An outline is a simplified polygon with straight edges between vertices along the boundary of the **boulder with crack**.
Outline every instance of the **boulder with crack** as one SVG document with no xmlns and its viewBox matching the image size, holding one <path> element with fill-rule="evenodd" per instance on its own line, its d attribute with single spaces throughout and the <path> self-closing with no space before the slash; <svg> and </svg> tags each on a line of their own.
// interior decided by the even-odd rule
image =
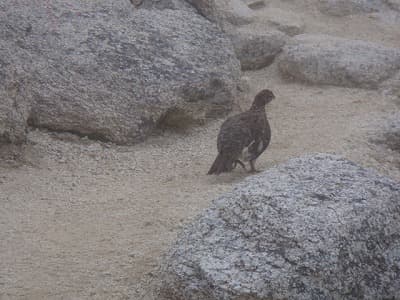
<svg viewBox="0 0 400 300">
<path fill-rule="evenodd" d="M 161 294 L 165 299 L 184 300 L 220 300 L 241 299 L 245 300 L 278 299 L 398 299 L 400 294 L 400 184 L 371 170 L 363 168 L 338 156 L 326 154 L 316 154 L 294 159 L 248 179 L 230 192 L 221 196 L 191 224 L 184 230 L 167 256 L 162 272 Z"/>
</svg>

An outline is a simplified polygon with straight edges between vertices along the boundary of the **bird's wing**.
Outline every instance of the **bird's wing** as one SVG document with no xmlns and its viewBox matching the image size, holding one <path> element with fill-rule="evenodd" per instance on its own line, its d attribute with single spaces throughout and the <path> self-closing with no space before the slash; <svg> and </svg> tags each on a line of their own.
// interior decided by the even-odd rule
<svg viewBox="0 0 400 300">
<path fill-rule="evenodd" d="M 218 151 L 231 154 L 238 157 L 241 153 L 243 148 L 250 144 L 253 138 L 252 137 L 251 130 L 248 125 L 247 115 L 243 113 L 242 114 L 229 118 L 224 122 L 219 133 L 217 143 Z"/>
<path fill-rule="evenodd" d="M 256 131 L 254 139 L 243 152 L 243 158 L 245 161 L 249 161 L 257 159 L 265 150 L 268 146 L 270 142 L 271 136 L 271 132 L 270 127 L 268 121 L 266 121 L 261 130 L 257 131 Z"/>
<path fill-rule="evenodd" d="M 243 150 L 242 156 L 244 161 L 250 161 L 255 159 L 264 151 L 266 147 L 266 143 L 262 140 L 260 139 L 258 140 L 253 140 L 247 148 L 246 146 Z"/>
</svg>

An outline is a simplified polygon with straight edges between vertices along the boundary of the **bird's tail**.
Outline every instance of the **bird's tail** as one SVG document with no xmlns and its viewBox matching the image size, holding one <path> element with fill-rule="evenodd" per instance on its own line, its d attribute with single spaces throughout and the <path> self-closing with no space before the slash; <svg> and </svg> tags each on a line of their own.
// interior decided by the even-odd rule
<svg viewBox="0 0 400 300">
<path fill-rule="evenodd" d="M 234 165 L 232 159 L 223 155 L 220 153 L 219 153 L 211 167 L 207 174 L 209 175 L 214 174 L 218 175 L 219 174 L 224 172 L 228 172 L 232 171 Z"/>
</svg>

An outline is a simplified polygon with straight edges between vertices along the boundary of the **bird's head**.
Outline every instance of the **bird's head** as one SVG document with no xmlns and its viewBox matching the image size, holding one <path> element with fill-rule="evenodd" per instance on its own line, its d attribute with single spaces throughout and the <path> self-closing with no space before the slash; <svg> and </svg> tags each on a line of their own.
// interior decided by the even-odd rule
<svg viewBox="0 0 400 300">
<path fill-rule="evenodd" d="M 252 108 L 264 108 L 264 106 L 275 98 L 275 96 L 272 91 L 269 90 L 269 89 L 265 89 L 261 91 L 255 96 L 252 106 Z"/>
</svg>

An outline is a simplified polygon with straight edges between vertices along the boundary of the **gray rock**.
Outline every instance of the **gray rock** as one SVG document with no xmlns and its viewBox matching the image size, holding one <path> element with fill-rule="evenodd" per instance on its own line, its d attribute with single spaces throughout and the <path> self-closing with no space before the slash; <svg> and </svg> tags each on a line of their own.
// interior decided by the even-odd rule
<svg viewBox="0 0 400 300">
<path fill-rule="evenodd" d="M 387 5 L 392 9 L 398 12 L 400 12 L 400 0 L 386 0 Z"/>
<path fill-rule="evenodd" d="M 226 24 L 239 25 L 251 24 L 254 20 L 255 16 L 253 12 L 243 1 L 239 0 L 186 0 L 191 4 L 197 9 L 199 13 L 208 19 L 218 24 L 224 28 Z"/>
<path fill-rule="evenodd" d="M 284 164 L 248 179 L 232 191 L 215 200 L 212 206 L 203 213 L 185 229 L 168 255 L 163 270 L 161 294 L 165 299 L 184 300 L 239 299 L 243 300 L 282 299 L 400 299 L 400 184 L 342 158 L 326 154 L 317 154 L 291 160 Z"/>
<path fill-rule="evenodd" d="M 244 0 L 244 3 L 251 9 L 256 10 L 264 8 L 266 5 L 265 0 Z"/>
<path fill-rule="evenodd" d="M 245 27 L 242 27 L 232 32 L 230 35 L 235 51 L 236 55 L 240 61 L 242 70 L 253 70 L 265 67 L 272 63 L 277 54 L 282 51 L 282 48 L 285 44 L 287 39 L 286 35 L 278 31 L 273 31 L 258 33 L 253 32 L 252 30 Z"/>
<path fill-rule="evenodd" d="M 246 94 L 250 92 L 251 90 L 251 78 L 247 76 L 242 76 L 238 85 L 238 88 L 240 92 L 242 92 Z"/>
<path fill-rule="evenodd" d="M 263 15 L 263 19 L 265 18 L 270 26 L 276 29 L 281 31 L 290 36 L 294 36 L 303 33 L 305 29 L 305 25 L 304 22 L 300 16 L 294 13 L 289 11 L 276 8 L 268 8 L 265 15 Z"/>
<path fill-rule="evenodd" d="M 379 21 L 382 25 L 386 25 L 399 27 L 400 25 L 400 15 L 399 11 L 393 10 L 382 10 L 382 11 L 374 13 L 369 14 L 368 17 L 375 20 Z"/>
<path fill-rule="evenodd" d="M 29 94 L 26 93 L 26 89 L 27 79 L 20 70 L 16 70 L 13 66 L 11 61 L 7 61 L 3 51 L 6 45 L 0 42 L 0 144 L 20 144 L 26 141 L 27 123 L 29 115 L 30 105 Z"/>
<path fill-rule="evenodd" d="M 152 9 L 168 9 L 181 10 L 185 10 L 194 12 L 195 8 L 188 3 L 187 1 L 183 0 L 131 0 L 132 4 L 137 8 Z"/>
<path fill-rule="evenodd" d="M 381 84 L 380 89 L 384 94 L 389 95 L 397 96 L 400 100 L 400 69 L 399 72 Z"/>
<path fill-rule="evenodd" d="M 370 133 L 370 140 L 379 146 L 384 147 L 400 154 L 400 112 L 397 111 L 390 115 L 385 115 L 385 119 L 376 121 L 380 123 L 374 126 Z M 398 156 L 398 162 L 400 162 L 400 156 Z M 399 170 L 400 168 L 400 164 L 398 164 Z"/>
<path fill-rule="evenodd" d="M 319 7 L 320 11 L 326 14 L 336 16 L 345 16 L 355 14 L 377 12 L 385 7 L 383 0 L 319 0 Z"/>
<path fill-rule="evenodd" d="M 279 62 L 279 67 L 283 75 L 292 77 L 302 81 L 319 84 L 325 84 L 352 87 L 361 87 L 373 89 L 378 87 L 383 81 L 393 77 L 396 72 L 400 70 L 400 49 L 389 48 L 373 43 L 356 40 L 351 40 L 324 35 L 311 35 L 303 34 L 295 37 L 284 46 Z"/>
<path fill-rule="evenodd" d="M 26 70 L 34 78 L 27 88 L 35 100 L 30 118 L 32 125 L 58 131 L 65 131 L 122 144 L 132 143 L 141 140 L 160 126 L 170 123 L 168 119 L 179 120 L 180 126 L 229 111 L 236 92 L 236 85 L 240 77 L 240 66 L 230 41 L 217 26 L 197 14 L 182 10 L 158 10 L 134 9 L 129 1 L 102 0 L 98 1 L 71 1 L 51 0 L 42 5 L 26 0 L 14 1 L 0 0 L 0 39 L 6 46 L 3 52 Z"/>
</svg>

